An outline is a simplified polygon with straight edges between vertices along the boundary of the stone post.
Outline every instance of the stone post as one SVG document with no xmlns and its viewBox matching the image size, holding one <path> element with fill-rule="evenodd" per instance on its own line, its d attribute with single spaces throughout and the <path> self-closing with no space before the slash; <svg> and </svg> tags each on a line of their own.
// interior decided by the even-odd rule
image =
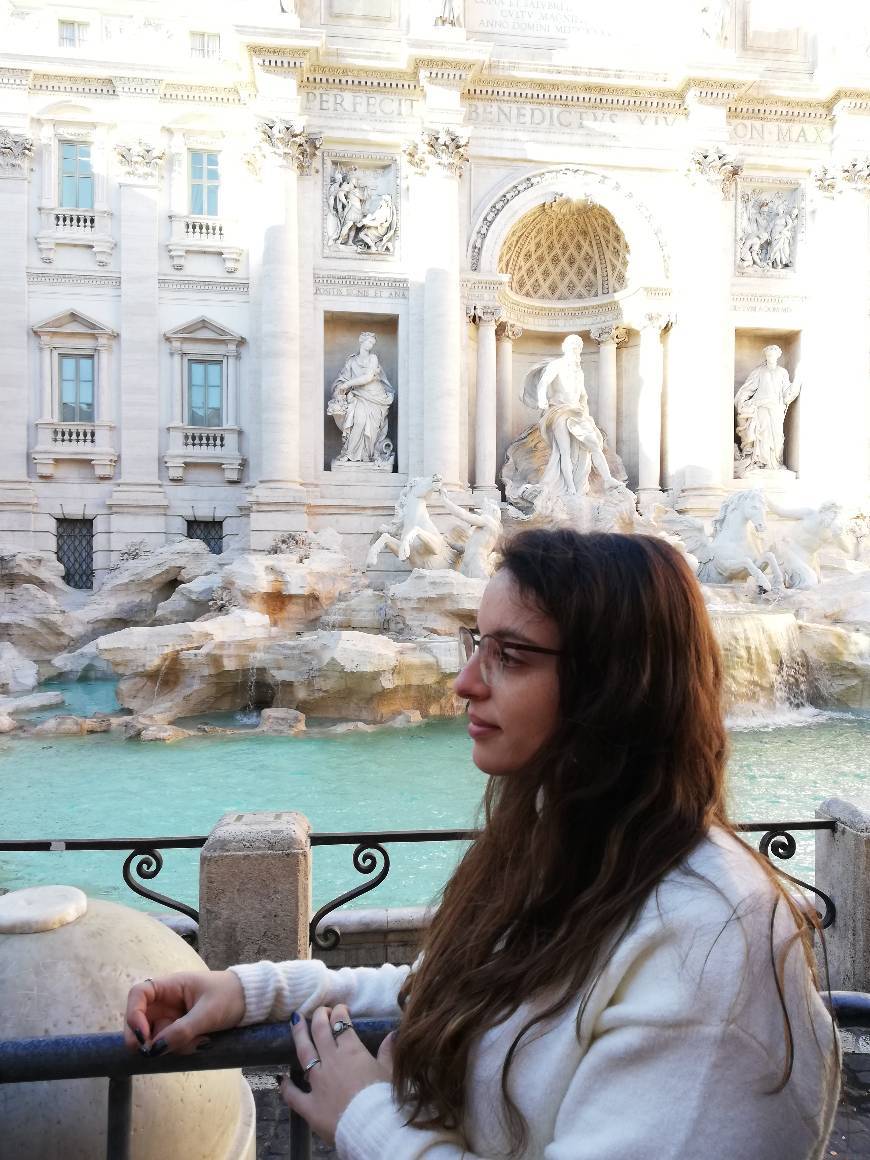
<svg viewBox="0 0 870 1160">
<path fill-rule="evenodd" d="M 97 378 L 96 419 L 100 422 L 106 423 L 112 421 L 113 411 L 111 401 L 111 394 L 109 378 L 109 344 L 107 338 L 100 338 L 97 342 Z"/>
<path fill-rule="evenodd" d="M 608 325 L 595 328 L 591 331 L 592 338 L 599 344 L 598 385 L 597 413 L 594 417 L 597 425 L 604 433 L 611 451 L 616 452 L 617 448 L 617 349 L 619 344 L 625 340 L 627 333 L 626 327 L 615 325 Z"/>
<path fill-rule="evenodd" d="M 825 933 L 831 989 L 870 991 L 870 810 L 833 798 L 824 801 L 816 811 L 816 818 L 835 821 L 837 828 L 815 831 L 815 885 L 832 899 L 836 908 L 835 922 Z"/>
<path fill-rule="evenodd" d="M 40 413 L 40 420 L 50 420 L 54 418 L 53 393 L 52 356 L 51 340 L 44 335 L 40 337 Z"/>
<path fill-rule="evenodd" d="M 691 111 L 690 120 L 701 141 L 691 156 L 680 215 L 685 227 L 675 256 L 676 318 L 670 342 L 666 485 L 682 488 L 677 507 L 704 515 L 716 513 L 733 474 L 734 411 L 734 330 L 731 312 L 731 289 L 734 266 L 734 207 L 736 180 L 742 166 L 722 145 L 705 143 L 727 138 L 727 93 L 687 96 Z"/>
<path fill-rule="evenodd" d="M 423 472 L 440 474 L 445 483 L 455 487 L 461 483 L 459 446 L 461 359 L 461 309 L 459 259 L 460 234 L 459 181 L 468 158 L 468 135 L 449 128 L 424 129 L 421 138 L 405 149 L 410 165 L 419 173 L 428 175 L 425 183 L 428 227 L 424 268 L 423 315 Z"/>
<path fill-rule="evenodd" d="M 513 387 L 513 342 L 522 335 L 522 328 L 512 323 L 500 323 L 496 331 L 496 392 L 497 396 L 496 411 L 497 477 L 504 463 L 507 447 L 512 437 L 511 423 Z"/>
<path fill-rule="evenodd" d="M 477 324 L 477 351 L 474 491 L 487 494 L 494 498 L 498 498 L 498 490 L 496 486 L 497 382 L 496 323 L 501 309 L 491 306 L 482 306 L 471 309 L 468 317 Z"/>
<path fill-rule="evenodd" d="M 171 421 L 173 426 L 184 425 L 186 417 L 183 413 L 184 399 L 186 393 L 183 378 L 183 355 L 180 341 L 172 340 L 170 344 L 171 350 Z"/>
<path fill-rule="evenodd" d="M 305 510 L 306 495 L 300 479 L 300 373 L 299 214 L 299 180 L 310 173 L 322 139 L 305 133 L 301 124 L 272 119 L 260 123 L 261 138 L 271 152 L 273 169 L 270 178 L 278 192 L 273 219 L 264 230 L 259 296 L 260 312 L 260 461 L 259 482 L 251 498 L 251 546 L 256 549 L 266 548 L 276 532 L 305 528 L 307 521 Z"/>
<path fill-rule="evenodd" d="M 657 314 L 646 314 L 640 330 L 640 388 L 637 411 L 638 419 L 638 496 L 641 510 L 661 500 L 661 452 L 663 365 L 661 337 L 662 329 L 667 320 L 664 316 Z"/>
<path fill-rule="evenodd" d="M 28 190 L 33 142 L 26 134 L 0 128 L 0 220 L 3 232 L 3 256 L 0 262 L 0 299 L 4 304 L 0 317 L 0 473 L 0 533 L 14 533 L 20 543 L 22 534 L 28 539 L 32 533 L 36 499 L 28 478 L 28 407 L 26 401 L 29 395 L 27 250 L 30 232 L 28 217 Z"/>
<path fill-rule="evenodd" d="M 164 154 L 160 147 L 140 140 L 132 144 L 115 146 L 119 168 L 120 206 L 121 316 L 120 391 L 118 415 L 121 479 L 107 503 L 110 511 L 110 549 L 114 554 L 132 540 L 143 540 L 151 547 L 164 543 L 167 502 L 159 477 L 161 412 L 158 283 L 159 239 L 158 198 L 159 173 Z"/>
<path fill-rule="evenodd" d="M 224 969 L 231 964 L 265 959 L 275 961 L 309 958 L 308 926 L 311 915 L 311 870 L 310 823 L 302 814 L 293 811 L 228 813 L 216 824 L 203 848 L 200 861 L 200 911 L 199 952 L 211 969 Z"/>
</svg>

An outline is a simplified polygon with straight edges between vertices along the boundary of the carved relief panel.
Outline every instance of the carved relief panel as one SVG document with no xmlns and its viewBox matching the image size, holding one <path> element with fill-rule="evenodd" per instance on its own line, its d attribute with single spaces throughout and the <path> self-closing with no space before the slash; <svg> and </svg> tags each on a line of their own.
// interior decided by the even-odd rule
<svg viewBox="0 0 870 1160">
<path fill-rule="evenodd" d="M 756 277 L 776 277 L 790 274 L 795 268 L 805 227 L 803 189 L 795 181 L 753 178 L 739 181 L 736 200 L 735 269 L 738 274 Z"/>
<path fill-rule="evenodd" d="M 396 158 L 390 154 L 361 154 L 342 152 L 325 155 L 323 169 L 323 254 L 328 257 L 371 258 L 390 258 L 398 254 L 400 220 L 399 215 L 399 169 Z"/>
</svg>

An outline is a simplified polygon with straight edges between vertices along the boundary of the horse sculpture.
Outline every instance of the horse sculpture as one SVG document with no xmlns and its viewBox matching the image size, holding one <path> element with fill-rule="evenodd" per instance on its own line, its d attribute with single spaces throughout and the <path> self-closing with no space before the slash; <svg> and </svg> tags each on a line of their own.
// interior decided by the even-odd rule
<svg viewBox="0 0 870 1160">
<path fill-rule="evenodd" d="M 687 549 L 699 562 L 697 576 L 703 582 L 717 584 L 729 583 L 752 577 L 764 592 L 781 592 L 785 585 L 782 569 L 775 555 L 764 547 L 760 539 L 766 528 L 766 502 L 762 491 L 754 489 L 734 493 L 725 500 L 712 526 L 712 538 L 707 536 L 701 521 L 669 512 L 656 522 L 665 530 L 679 535 Z"/>
<path fill-rule="evenodd" d="M 412 478 L 402 490 L 396 502 L 393 521 L 380 527 L 372 540 L 366 561 L 367 568 L 373 568 L 382 549 L 391 552 L 401 561 L 408 561 L 412 567 L 424 569 L 455 568 L 462 554 L 462 543 L 450 541 L 435 525 L 428 512 L 427 501 L 440 494 L 441 478 L 437 475 Z"/>
</svg>

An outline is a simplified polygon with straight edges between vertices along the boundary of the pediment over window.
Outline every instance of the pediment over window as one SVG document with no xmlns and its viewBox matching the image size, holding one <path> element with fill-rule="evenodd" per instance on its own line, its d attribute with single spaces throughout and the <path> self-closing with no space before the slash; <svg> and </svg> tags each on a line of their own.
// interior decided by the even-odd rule
<svg viewBox="0 0 870 1160">
<path fill-rule="evenodd" d="M 95 337 L 117 337 L 116 331 L 89 317 L 75 310 L 69 310 L 50 318 L 32 327 L 33 331 L 39 336 L 66 335 L 87 335 Z"/>
<path fill-rule="evenodd" d="M 245 341 L 244 337 L 234 332 L 228 328 L 204 316 L 198 318 L 166 332 L 164 336 L 167 340 L 185 340 L 189 339 L 206 340 L 215 340 L 241 343 Z"/>
</svg>

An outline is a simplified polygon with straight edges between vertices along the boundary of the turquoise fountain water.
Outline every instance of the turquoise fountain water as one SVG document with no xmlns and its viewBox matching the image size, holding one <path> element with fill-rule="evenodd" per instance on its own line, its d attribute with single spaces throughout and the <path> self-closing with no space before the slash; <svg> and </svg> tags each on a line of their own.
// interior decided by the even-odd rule
<svg viewBox="0 0 870 1160">
<path fill-rule="evenodd" d="M 52 838 L 204 834 L 227 811 L 297 809 L 307 815 L 316 831 L 352 831 L 464 827 L 475 823 L 484 781 L 470 760 L 470 745 L 462 721 L 433 722 L 417 728 L 316 738 L 288 739 L 249 735 L 196 737 L 170 745 L 134 743 L 109 734 L 80 738 L 0 739 L 0 838 Z M 752 722 L 733 722 L 730 770 L 733 816 L 739 820 L 810 819 L 818 803 L 829 795 L 862 800 L 870 791 L 870 715 L 799 709 Z M 0 855 L 0 888 L 59 881 L 79 885 L 92 895 L 149 907 L 126 888 L 121 878 L 122 853 L 70 853 Z M 433 899 L 460 855 L 459 844 L 392 847 L 393 869 L 385 884 L 361 905 L 413 905 Z M 316 906 L 360 881 L 351 864 L 351 847 L 315 851 L 314 897 Z M 154 889 L 197 905 L 197 852 L 170 850 Z M 69 702 L 63 711 L 92 712 L 113 710 L 113 687 L 109 681 L 59 685 Z M 812 837 L 799 841 L 799 854 L 786 868 L 802 877 L 812 877 Z"/>
</svg>

